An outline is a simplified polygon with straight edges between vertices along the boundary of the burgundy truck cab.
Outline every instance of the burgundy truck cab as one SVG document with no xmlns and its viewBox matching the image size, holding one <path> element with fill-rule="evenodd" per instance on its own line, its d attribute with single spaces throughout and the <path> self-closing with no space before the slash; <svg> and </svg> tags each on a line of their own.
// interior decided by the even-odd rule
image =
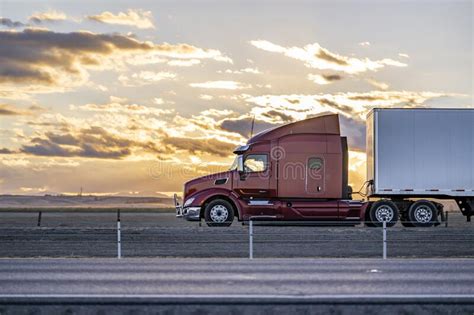
<svg viewBox="0 0 474 315">
<path fill-rule="evenodd" d="M 235 217 L 240 221 L 245 221 L 252 217 L 262 217 L 285 221 L 338 220 L 348 220 L 358 222 L 363 219 L 366 205 L 360 201 L 351 201 L 351 190 L 348 184 L 348 151 L 346 139 L 340 135 L 338 114 L 328 114 L 292 123 L 264 131 L 249 139 L 246 145 L 240 146 L 234 151 L 236 157 L 229 171 L 199 177 L 184 184 L 183 205 L 176 204 L 177 216 L 193 221 L 204 219 L 210 226 L 230 225 Z"/>
</svg>

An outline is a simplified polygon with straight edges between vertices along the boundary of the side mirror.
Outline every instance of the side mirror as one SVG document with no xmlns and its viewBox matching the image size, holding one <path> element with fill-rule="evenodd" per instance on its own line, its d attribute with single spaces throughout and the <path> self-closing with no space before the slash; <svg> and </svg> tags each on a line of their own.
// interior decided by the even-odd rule
<svg viewBox="0 0 474 315">
<path fill-rule="evenodd" d="M 239 155 L 238 158 L 238 164 L 237 169 L 240 176 L 240 180 L 245 180 L 246 176 L 246 174 L 244 168 L 243 155 Z"/>
<path fill-rule="evenodd" d="M 238 164 L 237 169 L 239 173 L 243 173 L 244 171 L 243 155 L 239 155 L 238 158 Z"/>
</svg>

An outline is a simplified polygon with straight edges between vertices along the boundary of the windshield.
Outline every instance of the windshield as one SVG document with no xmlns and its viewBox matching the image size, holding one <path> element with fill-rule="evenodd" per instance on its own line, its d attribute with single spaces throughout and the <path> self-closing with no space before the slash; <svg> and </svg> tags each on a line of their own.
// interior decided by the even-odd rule
<svg viewBox="0 0 474 315">
<path fill-rule="evenodd" d="M 238 159 L 239 155 L 236 155 L 236 156 L 232 164 L 229 169 L 229 171 L 232 171 L 237 169 L 238 165 Z"/>
</svg>

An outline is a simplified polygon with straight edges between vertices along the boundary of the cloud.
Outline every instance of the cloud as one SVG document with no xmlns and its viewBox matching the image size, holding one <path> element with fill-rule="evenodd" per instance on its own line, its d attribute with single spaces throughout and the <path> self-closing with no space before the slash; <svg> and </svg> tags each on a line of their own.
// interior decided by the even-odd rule
<svg viewBox="0 0 474 315">
<path fill-rule="evenodd" d="M 358 119 L 354 119 L 340 114 L 340 119 L 341 135 L 347 136 L 348 140 L 348 144 L 351 149 L 355 149 L 361 151 L 365 151 L 366 145 L 366 127 L 365 122 Z"/>
<path fill-rule="evenodd" d="M 377 107 L 381 108 L 400 107 L 415 107 L 424 106 L 425 102 L 432 99 L 443 97 L 458 97 L 461 95 L 456 94 L 429 92 L 393 91 L 372 91 L 363 93 L 349 92 L 344 93 L 305 95 L 300 94 L 286 95 L 265 95 L 253 97 L 247 97 L 246 101 L 254 106 L 251 110 L 251 113 L 261 120 L 271 123 L 278 123 L 282 122 L 282 118 L 275 115 L 267 114 L 272 111 L 277 111 L 289 116 L 294 120 L 301 120 L 311 116 L 327 111 L 340 114 L 363 122 L 367 113 L 373 108 Z"/>
<path fill-rule="evenodd" d="M 200 48 L 186 44 L 173 45 L 168 43 L 158 44 L 140 41 L 132 37 L 118 34 L 99 34 L 88 32 L 59 33 L 46 30 L 32 29 L 26 29 L 20 32 L 0 31 L 0 87 L 3 94 L 63 92 L 88 83 L 90 70 L 123 69 L 129 64 L 139 61 L 139 64 L 151 64 L 161 57 L 184 59 L 212 59 L 217 61 L 232 62 L 232 60 L 216 50 Z"/>
<path fill-rule="evenodd" d="M 244 116 L 246 117 L 242 117 L 231 119 L 225 119 L 221 121 L 219 127 L 224 130 L 237 133 L 243 136 L 244 137 L 249 137 L 251 129 L 251 126 L 253 118 L 248 116 Z"/>
<path fill-rule="evenodd" d="M 20 151 L 26 154 L 41 156 L 78 157 L 96 158 L 117 159 L 130 155 L 132 146 L 137 145 L 132 141 L 110 133 L 100 127 L 96 127 L 85 128 L 74 134 L 70 133 L 57 134 L 50 132 L 45 132 L 45 138 L 36 137 L 32 139 L 30 144 L 21 146 Z"/>
<path fill-rule="evenodd" d="M 112 98 L 107 104 L 98 104 L 70 105 L 72 111 L 86 111 L 90 114 L 66 117 L 58 113 L 45 112 L 31 119 L 34 123 L 28 124 L 32 131 L 29 135 L 18 137 L 18 149 L 5 148 L 27 156 L 46 156 L 133 160 L 141 160 L 157 158 L 161 160 L 172 160 L 179 164 L 184 158 L 198 157 L 203 160 L 227 159 L 236 145 L 244 142 L 249 135 L 251 123 L 255 116 L 254 133 L 281 124 L 314 116 L 323 112 L 332 112 L 341 114 L 341 127 L 344 134 L 349 135 L 350 148 L 363 149 L 364 143 L 364 121 L 366 113 L 373 107 L 410 107 L 425 106 L 426 100 L 449 95 L 444 93 L 396 91 L 373 91 L 364 93 L 358 93 L 271 95 L 253 96 L 242 94 L 240 99 L 250 105 L 248 113 L 242 114 L 229 110 L 209 109 L 186 118 L 171 110 L 130 103 L 126 99 Z"/>
<path fill-rule="evenodd" d="M 170 114 L 175 111 L 172 109 L 161 109 L 142 105 L 134 104 L 123 104 L 116 102 L 104 104 L 87 104 L 78 106 L 74 105 L 70 105 L 70 110 L 77 110 L 93 112 L 99 112 L 106 113 L 104 112 L 113 113 L 119 113 L 139 115 L 154 115 L 158 116 Z"/>
<path fill-rule="evenodd" d="M 404 53 L 400 53 L 398 54 L 400 57 L 409 58 L 409 55 Z"/>
<path fill-rule="evenodd" d="M 247 85 L 240 82 L 234 81 L 206 81 L 208 82 L 198 83 L 191 83 L 190 86 L 193 87 L 197 88 L 214 89 L 226 89 L 231 90 L 246 89 L 252 87 L 249 85 Z"/>
<path fill-rule="evenodd" d="M 63 12 L 54 10 L 47 10 L 49 11 L 41 12 L 37 12 L 30 16 L 29 19 L 32 22 L 37 24 L 41 24 L 45 22 L 52 22 L 63 21 L 67 19 L 67 15 Z"/>
<path fill-rule="evenodd" d="M 235 70 L 227 69 L 224 71 L 219 70 L 218 73 L 235 74 L 242 74 L 246 73 L 253 74 L 262 74 L 262 72 L 257 68 L 253 68 L 247 67 L 249 68 L 244 68 L 239 70 Z"/>
<path fill-rule="evenodd" d="M 154 29 L 153 18 L 151 11 L 138 10 L 134 9 L 129 9 L 125 12 L 120 12 L 116 14 L 106 11 L 98 15 L 87 16 L 88 19 L 94 21 L 102 23 L 109 24 L 131 26 L 141 29 Z"/>
<path fill-rule="evenodd" d="M 224 130 L 237 133 L 246 138 L 250 137 L 250 134 L 252 122 L 254 119 L 254 134 L 264 130 L 276 127 L 276 126 L 294 121 L 293 117 L 284 113 L 283 111 L 277 110 L 270 110 L 262 114 L 263 117 L 270 118 L 264 121 L 260 120 L 261 116 L 255 117 L 255 118 L 249 115 L 244 115 L 234 118 L 225 118 L 219 122 L 219 127 Z M 360 150 L 365 150 L 365 122 L 340 115 L 341 130 L 341 134 L 348 137 L 349 148 Z M 310 117 L 314 114 L 309 114 L 308 117 Z"/>
<path fill-rule="evenodd" d="M 90 158 L 130 160 L 145 160 L 153 159 L 181 161 L 177 154 L 178 151 L 183 157 L 201 156 L 219 158 L 225 158 L 232 154 L 232 149 L 238 144 L 243 142 L 242 136 L 237 133 L 220 128 L 221 121 L 230 117 L 235 117 L 239 114 L 229 110 L 208 109 L 190 117 L 183 117 L 171 109 L 164 109 L 138 104 L 130 104 L 126 99 L 111 97 L 110 102 L 103 104 L 96 104 L 70 105 L 69 109 L 74 113 L 68 117 L 58 113 L 44 112 L 26 122 L 29 128 L 28 135 L 16 136 L 19 149 L 5 148 L 25 156 L 46 156 L 63 158 L 74 157 L 86 159 Z M 89 112 L 85 114 L 74 114 L 75 111 Z"/>
<path fill-rule="evenodd" d="M 21 32 L 0 32 L 0 40 L 3 44 L 0 50 L 0 84 L 10 83 L 15 84 L 25 84 L 27 89 L 36 86 L 54 86 L 58 87 L 84 83 L 88 77 L 87 68 L 104 68 L 107 64 L 107 58 L 113 59 L 114 54 L 129 53 L 136 51 L 151 51 L 155 47 L 150 43 L 140 42 L 132 38 L 115 34 L 111 35 L 88 33 L 90 32 L 58 33 L 50 31 L 33 29 L 27 29 Z"/>
<path fill-rule="evenodd" d="M 210 138 L 191 138 L 171 137 L 167 137 L 162 140 L 163 145 L 171 146 L 178 150 L 182 150 L 187 151 L 194 154 L 200 154 L 205 153 L 222 157 L 226 157 L 232 155 L 232 152 L 235 147 L 235 144 L 214 139 Z"/>
<path fill-rule="evenodd" d="M 154 104 L 158 105 L 162 105 L 166 102 L 161 98 L 154 98 L 153 101 Z"/>
<path fill-rule="evenodd" d="M 213 59 L 222 62 L 233 63 L 232 59 L 222 54 L 219 50 L 211 49 L 206 49 L 200 48 L 187 44 L 181 44 L 173 45 L 166 43 L 162 43 L 164 44 L 155 45 L 155 49 L 154 54 L 161 56 L 170 58 L 185 59 Z"/>
<path fill-rule="evenodd" d="M 371 79 L 367 79 L 366 81 L 371 85 L 380 90 L 386 90 L 390 87 L 389 86 L 387 83 L 381 82 Z"/>
<path fill-rule="evenodd" d="M 341 75 L 335 74 L 308 74 L 308 79 L 312 81 L 317 84 L 324 85 L 332 83 L 336 81 L 342 80 L 343 77 Z"/>
<path fill-rule="evenodd" d="M 369 46 L 372 44 L 370 42 L 366 41 L 362 42 L 360 42 L 359 45 L 362 46 Z"/>
<path fill-rule="evenodd" d="M 167 65 L 172 66 L 184 67 L 188 67 L 199 64 L 202 62 L 198 59 L 190 59 L 188 60 L 172 60 L 167 62 Z"/>
<path fill-rule="evenodd" d="M 249 43 L 258 48 L 270 52 L 280 53 L 288 57 L 298 60 L 303 61 L 306 67 L 324 70 L 340 71 L 350 74 L 356 74 L 368 71 L 376 71 L 387 66 L 405 67 L 407 64 L 387 58 L 379 60 L 371 60 L 367 58 L 359 58 L 343 56 L 332 52 L 322 47 L 317 43 L 307 45 L 302 48 L 298 47 L 285 47 L 277 45 L 265 40 L 254 40 Z"/>
<path fill-rule="evenodd" d="M 12 28 L 17 28 L 26 26 L 28 25 L 21 22 L 17 21 L 10 20 L 12 19 L 0 17 L 0 25 Z"/>
<path fill-rule="evenodd" d="M 17 109 L 17 108 L 11 105 L 5 104 L 0 104 L 0 116 L 8 116 L 25 115 L 26 113 L 25 111 Z"/>
<path fill-rule="evenodd" d="M 5 148 L 0 148 L 0 154 L 13 154 L 16 152 L 9 149 Z"/>
<path fill-rule="evenodd" d="M 366 179 L 366 156 L 365 152 L 354 150 L 349 150 L 349 185 L 352 186 L 354 192 L 358 191 L 362 186 Z"/>
<path fill-rule="evenodd" d="M 124 86 L 131 86 L 129 87 L 151 84 L 164 80 L 171 80 L 175 79 L 177 75 L 175 73 L 167 72 L 161 71 L 163 72 L 143 71 L 137 73 L 133 73 L 130 77 L 125 75 L 120 75 L 118 79 Z"/>
<path fill-rule="evenodd" d="M 205 100 L 213 100 L 214 98 L 212 95 L 202 94 L 199 96 L 200 99 Z"/>
</svg>

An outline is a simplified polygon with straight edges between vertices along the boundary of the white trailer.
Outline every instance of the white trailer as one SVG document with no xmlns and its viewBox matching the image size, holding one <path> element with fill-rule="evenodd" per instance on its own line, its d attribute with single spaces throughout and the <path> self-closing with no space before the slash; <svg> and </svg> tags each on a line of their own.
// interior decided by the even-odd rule
<svg viewBox="0 0 474 315">
<path fill-rule="evenodd" d="M 425 226 L 436 223 L 438 214 L 442 214 L 442 206 L 432 199 L 452 199 L 456 201 L 462 212 L 469 220 L 474 208 L 474 109 L 373 109 L 368 115 L 366 124 L 368 197 L 387 198 L 377 202 L 386 208 L 396 206 L 395 210 L 405 225 Z M 430 200 L 414 201 L 420 198 L 429 198 Z M 370 213 L 375 211 L 372 206 Z"/>
</svg>

